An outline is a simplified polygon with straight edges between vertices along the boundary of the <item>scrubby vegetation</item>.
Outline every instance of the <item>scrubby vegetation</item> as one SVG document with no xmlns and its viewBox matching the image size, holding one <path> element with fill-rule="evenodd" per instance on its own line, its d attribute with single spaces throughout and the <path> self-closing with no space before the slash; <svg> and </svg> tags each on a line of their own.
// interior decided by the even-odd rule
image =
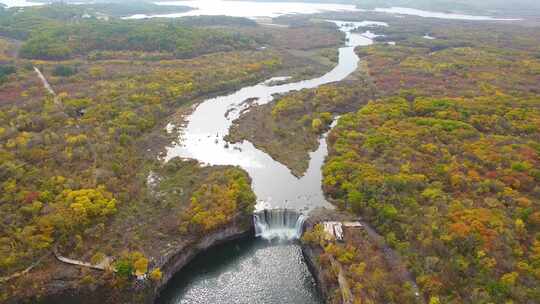
<svg viewBox="0 0 540 304">
<path fill-rule="evenodd" d="M 539 85 L 538 27 L 392 17 L 368 14 L 389 23 L 389 27 L 359 28 L 359 32 L 370 30 L 386 36 L 376 37 L 377 45 L 355 49 L 367 66 L 367 77 L 363 83 L 355 80 L 351 86 L 373 83 L 376 97 L 360 110 L 342 116 L 337 126 L 328 136 L 330 154 L 324 167 L 324 189 L 330 200 L 342 209 L 360 215 L 384 237 L 386 243 L 401 255 L 427 303 L 533 303 L 540 297 L 538 259 L 540 201 L 538 169 L 540 165 Z M 251 140 L 293 169 L 303 160 L 290 158 L 289 153 L 326 126 L 323 119 L 312 115 L 306 124 L 290 124 L 291 118 L 297 119 L 310 108 L 317 92 L 307 90 L 280 97 L 275 104 L 254 108 L 238 120 L 232 131 L 233 137 Z M 336 281 L 335 266 L 328 262 L 329 251 L 334 260 L 346 255 L 367 263 L 371 258 L 354 249 L 366 239 L 359 231 L 357 240 L 326 250 L 327 242 L 319 243 L 316 230 L 306 234 L 305 241 L 320 248 L 324 271 Z M 402 303 L 406 299 L 391 298 L 399 287 L 368 293 L 369 287 L 353 294 L 355 299 Z M 380 273 L 366 272 L 358 278 L 347 274 L 348 282 L 352 285 L 365 279 L 379 279 Z M 260 136 L 241 124 L 266 130 Z M 356 95 L 346 105 L 358 102 Z M 342 300 L 343 294 L 336 294 L 335 299 Z M 424 38 L 427 33 L 436 39 Z M 284 131 L 272 133 L 282 127 Z M 295 132 L 308 129 L 312 132 Z"/>
<path fill-rule="evenodd" d="M 288 166 L 296 176 L 301 176 L 307 170 L 309 162 L 309 152 L 317 149 L 319 138 L 329 127 L 336 115 L 356 110 L 375 94 L 367 83 L 358 80 L 354 82 L 350 81 L 339 85 L 333 84 L 322 86 L 316 89 L 308 89 L 287 94 L 265 105 L 251 107 L 250 111 L 235 121 L 230 131 L 229 139 L 234 142 L 248 140 L 269 154 L 274 158 Z"/>
<path fill-rule="evenodd" d="M 4 220 L 2 238 L 2 272 L 6 274 L 18 269 L 52 244 L 55 240 L 70 236 L 79 223 L 91 222 L 95 225 L 100 220 L 113 213 L 117 206 L 136 199 L 141 194 L 137 175 L 143 164 L 138 147 L 143 136 L 153 130 L 161 119 L 200 94 L 235 86 L 241 82 L 260 77 L 277 65 L 277 61 L 261 61 L 262 55 L 225 56 L 219 55 L 221 66 L 209 58 L 140 67 L 153 69 L 143 77 L 133 76 L 135 71 L 124 64 L 84 66 L 73 81 L 65 86 L 57 86 L 63 108 L 58 108 L 49 97 L 43 98 L 41 89 L 26 93 L 27 97 L 17 98 L 28 101 L 22 103 L 16 99 L 0 107 L 0 118 L 2 195 L 2 216 Z M 74 213 L 68 216 L 59 216 L 57 224 L 55 214 L 68 211 Z M 29 71 L 25 75 L 30 79 L 36 76 Z M 86 89 L 78 85 L 91 83 Z M 117 202 L 109 201 L 113 193 Z M 73 217 L 75 222 L 68 222 Z"/>
<path fill-rule="evenodd" d="M 238 169 L 232 169 L 230 170 L 210 175 L 205 183 L 193 193 L 189 207 L 184 216 L 185 220 L 183 224 L 182 230 L 198 233 L 206 233 L 230 223 L 240 214 L 246 217 L 250 217 L 253 212 L 256 199 L 251 189 L 249 178 L 246 173 Z"/>
<path fill-rule="evenodd" d="M 540 78 L 538 62 L 538 45 L 535 41 L 540 39 L 540 35 L 535 27 L 504 26 L 467 24 L 444 22 L 440 25 L 433 23 L 419 25 L 415 22 L 403 21 L 387 28 L 381 28 L 377 31 L 387 36 L 376 39 L 383 41 L 396 41 L 397 45 L 376 44 L 370 47 L 358 49 L 359 55 L 365 57 L 369 71 L 380 93 L 385 94 L 398 94 L 400 90 L 411 89 L 427 96 L 460 96 L 467 97 L 483 95 L 493 87 L 513 95 L 538 94 Z M 427 33 L 437 39 L 431 40 L 421 37 Z"/>
<path fill-rule="evenodd" d="M 538 296 L 538 241 L 540 208 L 539 203 L 539 123 L 538 100 L 522 100 L 503 95 L 465 99 L 440 99 L 419 97 L 410 102 L 400 97 L 384 99 L 371 103 L 356 113 L 343 116 L 330 138 L 332 155 L 324 169 L 324 188 L 343 207 L 363 215 L 384 235 L 389 243 L 408 259 L 409 266 L 425 294 L 448 301 L 467 302 L 513 300 L 521 303 Z"/>
<path fill-rule="evenodd" d="M 325 281 L 332 284 L 331 293 L 327 303 L 342 303 L 346 301 L 352 303 L 418 303 L 414 288 L 401 273 L 400 269 L 391 266 L 386 259 L 383 248 L 367 234 L 363 228 L 345 228 L 346 243 L 338 242 L 324 230 L 322 224 L 317 224 L 311 229 L 305 232 L 302 238 L 304 244 L 313 248 L 317 253 L 317 262 L 322 268 Z M 342 299 L 349 296 L 347 300 Z"/>
<path fill-rule="evenodd" d="M 6 65 L 4 66 L 0 66 L 0 84 L 1 84 L 6 81 L 8 76 L 15 73 L 16 72 L 16 68 L 14 66 L 10 65 Z"/>
<path fill-rule="evenodd" d="M 84 291 L 106 286 L 105 298 L 112 291 L 126 303 L 142 302 L 141 294 L 123 292 L 132 285 L 134 277 L 146 274 L 150 282 L 160 282 L 168 255 L 177 250 L 190 250 L 205 236 L 232 225 L 247 230 L 255 200 L 248 176 L 237 167 L 201 167 L 195 162 L 172 160 L 164 165 L 157 158 L 171 140 L 164 130 L 165 121 L 175 120 L 201 98 L 265 79 L 285 65 L 291 70 L 306 63 L 308 55 L 290 56 L 288 47 L 318 50 L 342 39 L 333 28 L 308 28 L 312 35 L 323 32 L 322 39 L 291 46 L 286 37 L 298 36 L 302 29 L 260 29 L 248 19 L 217 16 L 174 20 L 125 21 L 114 18 L 84 17 L 80 6 L 53 5 L 21 10 L 1 10 L 0 35 L 8 37 L 0 39 L 0 61 L 10 63 L 2 65 L 0 91 L 0 233 L 0 301 L 33 302 L 43 296 L 69 289 Z M 64 264 L 56 261 L 55 254 L 106 269 L 101 271 Z M 35 71 L 34 66 L 42 72 L 56 93 L 53 97 L 43 86 Z M 267 49 L 254 49 L 263 40 Z M 51 282 L 63 282 L 51 288 Z"/>
<path fill-rule="evenodd" d="M 0 91 L 0 215 L 0 301 L 35 301 L 41 296 L 69 289 L 86 290 L 106 286 L 104 298 L 114 291 L 126 303 L 142 302 L 141 293 L 122 293 L 131 286 L 134 276 L 146 274 L 150 282 L 160 282 L 166 256 L 173 250 L 191 250 L 201 238 L 231 225 L 246 229 L 255 200 L 248 175 L 236 167 L 202 167 L 195 162 L 172 160 L 164 165 L 157 158 L 171 140 L 164 130 L 165 121 L 175 120 L 201 98 L 262 80 L 286 65 L 289 70 L 305 64 L 307 55 L 290 56 L 286 37 L 298 35 L 299 29 L 278 31 L 271 28 L 257 30 L 253 23 L 244 18 L 212 17 L 190 18 L 179 21 L 124 21 L 116 19 L 79 18 L 82 14 L 71 6 L 57 5 L 26 9 L 16 13 L 12 10 L 2 11 L 0 21 L 1 34 L 12 38 L 0 39 L 0 60 L 10 64 L 2 65 Z M 316 52 L 329 41 L 340 42 L 341 36 L 328 40 L 336 29 L 310 28 L 311 33 L 322 32 L 324 39 L 292 47 L 310 46 Z M 108 269 L 99 271 L 62 264 L 55 259 L 55 254 Z M 45 90 L 33 67 L 41 70 L 57 94 L 53 96 Z M 183 44 L 194 48 L 188 59 L 179 59 Z M 249 50 L 263 40 L 268 49 Z M 59 50 L 62 56 L 48 56 Z M 48 60 L 31 60 L 22 57 L 41 58 Z M 62 281 L 51 289 L 51 282 Z M 101 48 L 101 39 L 107 47 Z"/>
<path fill-rule="evenodd" d="M 93 51 L 136 51 L 159 52 L 172 52 L 176 58 L 186 58 L 212 52 L 254 48 L 255 42 L 247 37 L 222 30 L 208 29 L 194 29 L 172 23 L 161 23 L 149 21 L 143 24 L 139 22 L 116 21 L 112 22 L 90 21 L 71 25 L 67 29 L 65 26 L 34 32 L 30 36 L 21 49 L 21 56 L 27 58 L 60 60 L 70 58 L 79 55 L 85 55 Z"/>
<path fill-rule="evenodd" d="M 306 78 L 334 65 L 335 55 L 326 48 L 343 42 L 333 26 L 315 22 L 300 22 L 289 28 L 263 28 L 244 18 L 208 17 L 173 20 L 121 20 L 114 17 L 126 13 L 123 8 L 97 5 L 89 6 L 55 5 L 17 10 L 0 10 L 0 83 L 0 300 L 35 300 L 59 280 L 63 289 L 108 287 L 113 291 L 123 290 L 135 276 L 161 281 L 164 262 L 161 258 L 196 245 L 201 238 L 228 226 L 247 224 L 255 202 L 248 175 L 237 167 L 203 166 L 194 161 L 175 159 L 163 164 L 157 157 L 171 140 L 163 129 L 166 122 L 187 111 L 198 99 L 265 79 L 286 65 L 290 71 L 307 62 L 314 65 L 292 76 Z M 385 242 L 401 255 L 428 303 L 534 303 L 540 296 L 540 87 L 539 28 L 492 24 L 483 25 L 389 17 L 390 27 L 376 29 L 387 36 L 377 38 L 380 42 L 395 41 L 397 45 L 380 44 L 356 50 L 364 61 L 367 72 L 342 82 L 280 96 L 271 104 L 256 107 L 237 121 L 230 134 L 233 140 L 249 139 L 301 175 L 307 166 L 307 152 L 313 150 L 335 116 L 343 115 L 329 137 L 330 154 L 323 171 L 325 192 L 338 207 L 360 215 L 385 237 Z M 352 241 L 342 244 L 326 240 L 319 227 L 305 235 L 304 242 L 321 247 L 321 264 L 327 267 L 329 280 L 336 280 L 338 273 L 332 261 L 338 262 L 357 302 L 412 303 L 411 287 L 392 276 L 393 268 L 382 259 L 382 245 L 373 245 L 363 232 L 347 232 Z M 54 259 L 57 254 L 105 268 L 103 272 L 83 268 L 74 270 Z M 58 95 L 51 96 L 33 70 L 35 65 L 42 71 Z M 437 38 L 433 41 L 421 37 L 427 33 Z"/>
<path fill-rule="evenodd" d="M 68 77 L 73 75 L 77 73 L 77 68 L 73 66 L 61 65 L 57 65 L 52 72 L 52 75 L 55 76 L 64 77 Z"/>
<path fill-rule="evenodd" d="M 396 46 L 378 44 L 358 51 L 364 57 L 379 93 L 386 96 L 373 101 L 358 111 L 341 117 L 337 126 L 329 135 L 330 155 L 324 167 L 324 190 L 337 205 L 362 216 L 384 236 L 387 243 L 403 256 L 413 274 L 425 298 L 431 303 L 534 303 L 540 296 L 538 247 L 540 243 L 540 194 L 538 169 L 540 165 L 540 107 L 537 47 L 533 41 L 538 34 L 538 30 L 516 27 L 491 25 L 488 32 L 483 25 L 465 28 L 460 25 L 433 28 L 430 32 L 437 40 L 422 39 L 422 29 L 409 31 L 415 26 L 395 27 L 388 32 L 398 38 L 400 29 L 406 32 Z"/>
<path fill-rule="evenodd" d="M 302 2 L 333 3 L 353 4 L 362 9 L 372 10 L 378 8 L 388 8 L 395 7 L 408 8 L 438 12 L 442 12 L 464 14 L 473 14 L 485 16 L 516 17 L 522 16 L 525 17 L 536 17 L 539 15 L 540 5 L 536 1 L 524 0 L 515 0 L 511 2 L 504 0 L 485 0 L 481 1 L 459 0 L 308 0 Z M 259 1 L 273 1 L 271 0 L 256 0 Z M 295 0 L 280 0 L 283 1 L 297 1 Z"/>
<path fill-rule="evenodd" d="M 524 0 L 517 0 L 510 3 L 506 1 L 502 0 L 466 1 L 468 0 L 375 0 L 359 1 L 351 0 L 351 2 L 356 3 L 362 8 L 369 8 L 371 9 L 385 7 L 402 7 L 436 11 L 439 12 L 453 12 L 474 14 L 487 15 L 499 15 L 504 17 L 521 16 L 537 16 L 540 5 L 534 1 Z"/>
<path fill-rule="evenodd" d="M 93 17 L 89 15 L 85 6 L 60 4 L 26 9 L 22 12 L 15 10 L 7 10 L 0 13 L 0 33 L 9 37 L 25 40 L 20 51 L 20 55 L 25 58 L 52 60 L 62 60 L 79 56 L 85 56 L 92 52 L 99 51 L 130 51 L 163 52 L 171 53 L 178 58 L 185 58 L 218 51 L 224 51 L 253 48 L 256 44 L 251 38 L 229 30 L 204 28 L 184 25 L 182 22 L 159 20 L 132 21 L 113 18 L 104 18 L 99 15 Z M 234 25 L 240 21 L 226 19 Z M 194 19 L 190 23 L 197 25 Z"/>
<path fill-rule="evenodd" d="M 0 301 L 37 299 L 41 294 L 48 294 L 51 281 L 62 278 L 61 289 L 103 286 L 117 287 L 108 290 L 120 292 L 129 285 L 133 276 L 145 274 L 154 281 L 159 281 L 162 275 L 159 262 L 166 248 L 188 248 L 204 235 L 231 224 L 242 225 L 247 222 L 255 200 L 247 175 L 239 169 L 230 167 L 200 167 L 197 163 L 174 160 L 163 166 L 157 156 L 170 141 L 163 129 L 165 120 L 177 111 L 185 111 L 200 97 L 264 79 L 282 65 L 281 55 L 274 50 L 258 51 L 206 48 L 208 55 L 182 60 L 151 47 L 130 51 L 113 49 L 72 60 L 54 61 L 31 61 L 14 57 L 20 42 L 1 39 L 0 54 L 11 64 L 1 66 L 0 106 Z M 90 20 L 67 26 L 61 18 L 26 11 L 0 21 L 4 26 L 27 27 L 29 40 L 22 43 L 21 56 L 32 44 L 33 35 L 48 35 L 59 29 L 73 29 L 69 41 L 74 50 L 90 50 L 79 37 L 90 37 L 87 30 L 104 29 L 119 37 L 132 29 L 151 29 L 148 34 L 167 37 L 171 31 L 189 37 L 186 43 L 191 45 L 196 38 L 202 43 L 217 46 L 221 30 L 173 25 L 169 30 L 166 24 L 157 23 Z M 67 266 L 56 261 L 51 252 L 94 265 L 107 265 L 111 257 L 116 261 L 108 266 L 117 274 Z M 39 67 L 58 95 L 50 96 L 33 70 L 34 65 Z M 97 39 L 115 39 L 95 31 Z M 153 184 L 147 179 L 148 175 L 157 177 Z M 144 47 L 150 41 L 142 41 Z"/>
</svg>

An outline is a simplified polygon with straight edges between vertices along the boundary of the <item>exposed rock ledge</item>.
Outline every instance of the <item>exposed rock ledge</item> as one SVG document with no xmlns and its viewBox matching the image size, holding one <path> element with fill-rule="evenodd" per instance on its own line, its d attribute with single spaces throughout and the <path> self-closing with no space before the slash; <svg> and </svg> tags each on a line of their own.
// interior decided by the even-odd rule
<svg viewBox="0 0 540 304">
<path fill-rule="evenodd" d="M 301 242 L 301 248 L 307 265 L 315 280 L 320 293 L 325 302 L 329 302 L 330 297 L 336 288 L 340 288 L 335 283 L 330 281 L 324 274 L 323 267 L 319 264 L 318 257 L 322 252 L 322 248 L 317 246 L 311 246 Z M 304 225 L 304 230 L 310 230 L 317 224 L 321 222 L 330 220 L 333 221 L 349 221 L 355 219 L 352 215 L 345 212 L 341 212 L 336 210 L 330 210 L 321 208 L 311 211 Z"/>
<path fill-rule="evenodd" d="M 315 280 L 317 287 L 322 298 L 324 299 L 325 303 L 328 302 L 330 292 L 333 288 L 331 283 L 323 276 L 323 270 L 321 266 L 318 261 L 318 253 L 314 250 L 318 250 L 312 246 L 301 245 L 303 255 L 307 265 Z"/>
<path fill-rule="evenodd" d="M 344 226 L 344 238 L 343 243 L 348 243 L 353 245 L 372 244 L 375 249 L 369 253 L 380 257 L 385 263 L 378 265 L 391 274 L 393 280 L 396 280 L 401 287 L 405 282 L 409 284 L 415 296 L 415 302 L 421 304 L 427 303 L 423 298 L 414 278 L 406 267 L 398 253 L 388 246 L 383 237 L 379 234 L 365 222 L 348 212 L 319 208 L 310 212 L 309 216 L 304 225 L 304 231 L 312 230 L 316 224 L 324 222 L 341 222 L 343 223 L 352 221 L 359 226 L 354 226 L 350 225 Z M 301 246 L 303 254 L 310 271 L 315 279 L 320 292 L 324 300 L 328 303 L 336 300 L 336 294 L 341 299 L 341 303 L 346 304 L 354 302 L 353 296 L 342 265 L 331 255 L 326 257 L 330 263 L 330 268 L 327 263 L 326 269 L 319 262 L 319 258 L 323 252 L 323 248 L 319 245 L 315 245 L 301 241 Z M 334 275 L 329 275 L 329 269 L 339 272 Z M 362 239 L 367 242 L 359 241 L 358 236 Z M 361 229 L 361 233 L 354 229 Z M 332 278 L 332 276 L 337 276 L 337 278 Z"/>
<path fill-rule="evenodd" d="M 168 257 L 166 261 L 161 268 L 163 274 L 163 278 L 160 284 L 155 287 L 153 291 L 153 300 L 148 303 L 153 303 L 161 291 L 177 272 L 178 272 L 183 268 L 194 258 L 200 253 L 205 251 L 214 246 L 230 241 L 242 238 L 249 237 L 254 235 L 254 228 L 252 220 L 249 225 L 232 225 L 221 230 L 207 235 L 201 239 L 198 243 L 193 246 L 176 251 L 176 253 Z"/>
</svg>

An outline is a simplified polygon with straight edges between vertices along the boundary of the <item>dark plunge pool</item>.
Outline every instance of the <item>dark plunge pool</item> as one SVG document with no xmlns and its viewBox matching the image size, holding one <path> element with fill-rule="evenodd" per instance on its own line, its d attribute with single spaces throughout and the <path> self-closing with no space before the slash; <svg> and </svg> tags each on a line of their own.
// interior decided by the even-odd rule
<svg viewBox="0 0 540 304">
<path fill-rule="evenodd" d="M 306 265 L 299 245 L 295 242 L 271 241 L 260 239 L 251 239 L 232 242 L 215 247 L 198 256 L 171 280 L 156 303 L 162 304 L 187 303 L 215 304 L 220 303 L 255 303 L 276 304 L 295 303 L 301 304 L 324 303 L 319 295 L 313 278 Z"/>
</svg>

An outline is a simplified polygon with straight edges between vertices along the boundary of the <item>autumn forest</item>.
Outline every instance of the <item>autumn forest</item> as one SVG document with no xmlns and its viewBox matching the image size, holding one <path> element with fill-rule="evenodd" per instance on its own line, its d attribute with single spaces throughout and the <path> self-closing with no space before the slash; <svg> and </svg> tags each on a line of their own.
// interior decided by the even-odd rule
<svg viewBox="0 0 540 304">
<path fill-rule="evenodd" d="M 380 5 L 374 0 L 365 5 L 368 10 L 322 10 L 311 13 L 252 18 L 221 15 L 137 19 L 128 16 L 188 13 L 192 8 L 177 5 L 119 1 L 72 4 L 60 3 L 20 7 L 0 6 L 0 303 L 160 303 L 159 296 L 197 255 L 234 239 L 251 242 L 258 230 L 253 213 L 261 208 L 259 167 L 274 161 L 296 180 L 315 177 L 325 208 L 286 205 L 302 214 L 301 239 L 284 241 L 303 253 L 301 260 L 319 302 L 302 302 L 282 297 L 262 303 L 502 303 L 540 304 L 540 18 L 517 9 L 518 21 L 448 19 L 392 14 L 370 9 Z M 246 97 L 218 116 L 229 121 L 225 129 L 190 140 L 189 124 L 200 123 L 196 110 L 219 98 L 253 86 L 261 90 L 321 78 L 346 63 L 342 51 L 349 46 L 359 65 L 340 80 L 273 94 L 263 103 Z M 343 238 L 332 236 L 324 226 L 331 221 L 344 224 Z M 189 150 L 189 140 L 216 143 L 201 150 Z M 173 146 L 189 151 L 191 157 L 169 157 Z M 470 11 L 463 3 L 462 11 L 478 14 L 487 11 L 480 4 Z M 254 158 L 247 148 L 265 153 L 264 161 Z M 203 303 L 213 298 L 201 294 L 199 300 L 172 303 Z M 248 155 L 245 162 L 231 160 L 230 155 Z M 320 151 L 322 164 L 313 169 L 313 160 Z M 272 280 L 294 280 L 297 276 L 284 274 Z M 299 197 L 291 183 L 283 191 Z M 358 1 L 336 1 L 354 8 Z M 355 36 L 370 42 L 353 45 Z M 209 118 L 201 124 L 218 125 Z M 270 240 L 276 248 L 286 245 Z M 345 25 L 328 21 L 342 19 Z M 245 303 L 238 299 L 223 303 Z"/>
</svg>

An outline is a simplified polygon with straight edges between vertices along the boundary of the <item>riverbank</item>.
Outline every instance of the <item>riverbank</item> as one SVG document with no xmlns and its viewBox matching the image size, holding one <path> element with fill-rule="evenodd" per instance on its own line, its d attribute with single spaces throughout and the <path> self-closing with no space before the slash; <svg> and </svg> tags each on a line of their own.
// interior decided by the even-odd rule
<svg viewBox="0 0 540 304">
<path fill-rule="evenodd" d="M 254 237 L 254 228 L 251 216 L 236 217 L 230 224 L 216 231 L 205 235 L 199 238 L 184 242 L 175 247 L 167 248 L 167 252 L 157 260 L 151 262 L 153 268 L 161 269 L 162 277 L 157 283 L 149 280 L 140 280 L 133 277 L 118 288 L 111 288 L 111 272 L 103 272 L 65 264 L 60 265 L 63 270 L 52 277 L 46 292 L 38 296 L 22 297 L 14 297 L 5 303 L 11 304 L 20 303 L 40 303 L 44 304 L 63 303 L 93 304 L 112 303 L 144 303 L 151 304 L 155 302 L 161 292 L 175 274 L 179 272 L 199 254 L 225 242 L 246 238 Z M 79 271 L 86 271 L 88 275 L 101 276 L 102 280 L 93 284 L 81 285 L 75 283 L 80 282 Z"/>
<path fill-rule="evenodd" d="M 333 294 L 340 290 L 339 283 L 333 280 L 329 275 L 328 269 L 320 262 L 320 257 L 324 252 L 323 248 L 320 246 L 310 244 L 304 241 L 301 241 L 301 249 L 306 263 L 316 282 L 319 292 L 326 303 L 331 303 Z M 354 218 L 351 214 L 325 209 L 316 209 L 310 213 L 310 215 L 304 225 L 304 231 L 309 232 L 313 230 L 316 225 L 325 221 L 348 220 L 353 220 Z"/>
<path fill-rule="evenodd" d="M 118 220 L 110 221 L 108 230 L 100 226 L 85 232 L 87 242 L 82 243 L 80 237 L 74 236 L 74 241 L 57 246 L 59 259 L 51 255 L 45 257 L 40 265 L 34 267 L 30 273 L 2 283 L 2 287 L 8 297 L 1 299 L 3 303 L 152 303 L 159 292 L 172 276 L 200 252 L 221 242 L 253 234 L 252 213 L 256 200 L 250 189 L 250 181 L 246 173 L 235 167 L 227 166 L 201 166 L 198 162 L 175 159 L 154 170 L 148 183 L 149 191 L 147 206 L 140 214 L 127 208 L 120 210 Z M 97 265 L 99 261 L 113 256 L 113 261 L 102 271 L 87 267 L 69 264 L 61 261 L 81 261 L 80 265 Z M 81 251 L 84 244 L 90 248 L 94 255 Z M 100 296 L 89 296 L 98 291 Z M 19 286 L 29 286 L 23 289 Z"/>
<path fill-rule="evenodd" d="M 277 304 L 287 303 L 304 304 L 324 304 L 317 290 L 317 286 L 304 260 L 301 249 L 297 240 L 305 217 L 294 210 L 273 209 L 254 213 L 254 221 L 257 237 L 227 242 L 219 246 L 200 254 L 175 276 L 169 285 L 161 294 L 156 304 L 167 304 L 186 303 L 195 304 L 218 303 L 254 303 Z"/>
<path fill-rule="evenodd" d="M 84 304 L 123 303 L 128 304 L 132 303 L 149 304 L 155 303 L 161 292 L 166 286 L 174 275 L 179 272 L 199 254 L 226 242 L 254 237 L 253 220 L 239 219 L 230 225 L 212 233 L 208 234 L 201 238 L 174 248 L 170 248 L 167 254 L 161 257 L 153 266 L 160 268 L 163 276 L 159 282 L 155 283 L 133 279 L 131 283 L 119 289 L 113 288 L 106 282 L 92 286 L 71 286 L 68 278 L 73 271 L 73 267 L 65 266 L 64 281 L 57 277 L 56 283 L 51 285 L 49 292 L 38 297 L 20 298 L 12 298 L 6 303 L 10 304 L 21 303 L 40 303 L 45 304 L 62 303 L 67 304 L 71 303 Z M 96 274 L 100 271 L 91 270 Z"/>
<path fill-rule="evenodd" d="M 371 39 L 351 33 L 354 26 L 367 23 L 351 24 L 337 21 L 334 22 L 347 37 L 347 45 L 339 49 L 338 63 L 332 70 L 320 77 L 303 81 L 274 84 L 278 79 L 273 79 L 251 86 L 245 87 L 231 94 L 205 100 L 188 117 L 186 125 L 180 128 L 178 142 L 173 147 L 168 147 L 164 161 L 174 158 L 192 158 L 210 165 L 226 164 L 239 166 L 248 172 L 253 181 L 253 189 L 260 203 L 269 208 L 293 208 L 298 211 L 307 211 L 319 206 L 331 207 L 322 195 L 320 170 L 326 150 L 325 143 L 321 143 L 321 147 L 317 152 L 312 154 L 311 170 L 301 180 L 294 177 L 287 168 L 271 159 L 268 155 L 254 147 L 247 141 L 231 145 L 223 140 L 223 136 L 228 134 L 232 121 L 239 116 L 248 105 L 245 101 L 254 100 L 261 105 L 270 102 L 276 94 L 283 94 L 293 91 L 305 89 L 313 89 L 326 84 L 343 80 L 350 76 L 357 68 L 359 59 L 354 50 L 355 46 L 372 43 Z M 245 295 L 241 292 L 232 295 L 234 299 L 257 298 L 261 296 L 259 289 L 272 294 L 267 300 L 282 302 L 304 303 L 302 299 L 309 300 L 304 296 L 313 294 L 304 286 L 295 287 L 287 296 L 283 297 L 279 288 L 275 290 L 268 286 L 252 289 L 246 286 Z M 217 298 L 218 302 L 231 301 L 231 298 L 221 297 L 227 285 L 218 283 L 211 286 L 204 285 L 180 292 L 179 296 L 183 299 L 188 295 L 195 293 L 196 302 L 213 302 Z M 283 276 L 283 272 L 271 273 L 272 280 L 278 280 Z M 298 277 L 303 282 L 312 280 L 301 275 L 302 271 L 297 271 Z M 279 263 L 286 265 L 289 261 L 282 259 Z M 305 268 L 300 258 L 299 262 Z M 265 276 L 271 275 L 265 272 Z M 219 296 L 213 296 L 214 292 Z M 309 297 L 316 301 L 315 297 Z"/>
<path fill-rule="evenodd" d="M 369 85 L 369 81 L 361 76 L 362 72 L 358 71 L 355 81 L 346 81 L 326 85 L 313 89 L 307 89 L 283 95 L 264 105 L 253 105 L 241 116 L 233 122 L 226 140 L 232 143 L 238 143 L 246 140 L 250 142 L 258 149 L 263 151 L 279 162 L 287 166 L 295 177 L 302 177 L 308 168 L 310 159 L 309 153 L 317 150 L 321 135 L 329 129 L 332 122 L 339 115 L 357 110 L 375 96 L 375 89 Z"/>
<path fill-rule="evenodd" d="M 320 208 L 311 212 L 305 223 L 305 232 L 302 238 L 301 246 L 304 257 L 316 281 L 321 294 L 327 303 L 356 303 L 359 299 L 361 303 L 372 301 L 376 303 L 382 303 L 386 301 L 397 303 L 423 303 L 423 299 L 418 296 L 418 289 L 413 279 L 397 254 L 385 244 L 385 240 L 360 219 L 348 212 Z"/>
<path fill-rule="evenodd" d="M 334 21 L 346 35 L 346 45 L 339 50 L 343 56 L 347 49 L 352 50 L 353 54 L 350 59 L 345 56 L 339 57 L 340 63 L 335 69 L 346 66 L 350 70 L 339 79 L 327 82 L 315 87 L 298 87 L 296 91 L 283 92 L 270 102 L 255 104 L 244 110 L 238 118 L 233 121 L 228 134 L 225 139 L 232 143 L 250 142 L 258 149 L 266 153 L 275 160 L 287 166 L 295 177 L 302 177 L 309 168 L 310 154 L 318 149 L 320 136 L 327 131 L 336 117 L 344 113 L 356 111 L 370 100 L 376 97 L 376 91 L 370 78 L 365 64 L 356 56 L 355 51 L 373 44 L 372 35 L 366 28 L 372 29 L 384 27 L 386 23 L 369 21 L 347 23 L 340 21 Z M 365 32 L 359 31 L 360 27 Z"/>
<path fill-rule="evenodd" d="M 249 221 L 249 225 L 245 220 L 239 224 L 234 223 L 231 225 L 220 230 L 205 236 L 191 246 L 184 248 L 178 248 L 168 256 L 164 257 L 165 261 L 160 268 L 162 269 L 163 275 L 163 279 L 153 289 L 153 296 L 154 300 L 158 298 L 159 294 L 171 279 L 199 254 L 223 243 L 244 238 L 254 237 L 254 229 L 253 220 Z M 153 303 L 154 301 L 147 303 Z"/>
<path fill-rule="evenodd" d="M 157 266 L 158 261 L 176 247 L 196 252 L 201 240 L 191 237 L 221 230 L 231 219 L 235 205 L 250 216 L 254 203 L 251 187 L 235 187 L 240 170 L 227 166 L 202 167 L 195 162 L 169 159 L 165 165 L 157 156 L 171 140 L 163 128 L 176 110 L 180 117 L 203 98 L 239 89 L 244 86 L 260 82 L 274 75 L 293 75 L 300 79 L 324 73 L 334 65 L 326 51 L 328 47 L 341 43 L 342 35 L 333 27 L 308 27 L 273 30 L 261 26 L 252 28 L 226 27 L 229 31 L 242 32 L 251 37 L 262 35 L 266 38 L 257 49 L 214 53 L 190 59 L 175 59 L 152 52 L 102 52 L 99 58 L 79 58 L 62 61 L 41 61 L 35 64 L 47 79 L 65 108 L 66 115 L 51 105 L 53 100 L 25 59 L 17 58 L 10 40 L 0 39 L 8 51 L 0 50 L 17 69 L 0 88 L 2 133 L 0 139 L 17 145 L 0 145 L 7 170 L 5 184 L 11 185 L 9 192 L 3 192 L 0 198 L 5 227 L 0 234 L 0 303 L 38 302 L 50 299 L 55 302 L 139 303 L 130 299 L 147 295 L 147 291 L 138 292 L 131 278 L 141 271 L 158 282 L 170 272 Z M 103 259 L 110 260 L 111 271 L 101 271 L 61 262 L 51 254 L 53 246 L 58 248 L 58 256 L 82 265 L 99 265 Z M 320 38 L 292 44 L 304 31 Z M 32 125 L 10 123 L 23 117 L 39 123 Z M 84 202 L 82 216 L 74 210 L 81 206 L 73 203 L 76 199 Z M 67 76 L 56 73 L 57 68 L 75 73 Z M 253 200 L 247 209 L 241 203 L 247 197 Z M 296 75 L 294 71 L 301 67 L 311 68 Z M 319 53 L 319 65 L 310 58 Z M 86 147 L 91 144 L 96 149 L 94 154 Z"/>
</svg>

